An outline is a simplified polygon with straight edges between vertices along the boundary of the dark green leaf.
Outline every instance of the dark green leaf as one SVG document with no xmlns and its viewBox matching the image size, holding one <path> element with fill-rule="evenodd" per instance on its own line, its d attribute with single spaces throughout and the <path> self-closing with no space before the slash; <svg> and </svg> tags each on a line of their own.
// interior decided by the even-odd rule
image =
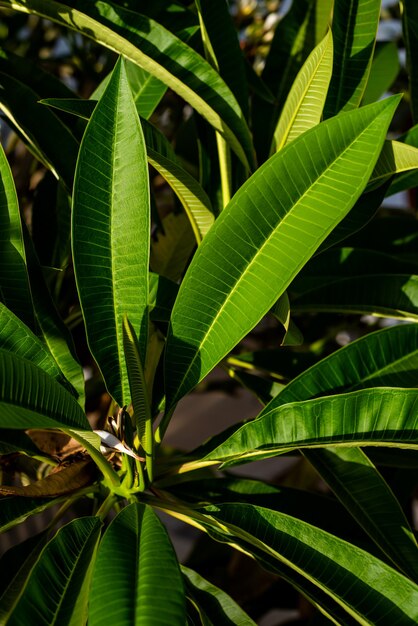
<svg viewBox="0 0 418 626">
<path fill-rule="evenodd" d="M 110 525 L 104 536 L 99 549 L 94 569 L 90 595 L 89 626 L 107 626 L 109 622 L 122 626 L 185 626 L 185 606 L 183 586 L 179 566 L 173 549 L 164 527 L 150 507 L 134 503 L 122 510 Z"/>
<path fill-rule="evenodd" d="M 230 596 L 223 591 L 206 580 L 196 572 L 184 566 L 181 567 L 186 586 L 186 594 L 192 597 L 200 613 L 204 613 L 205 619 L 209 619 L 211 624 L 218 626 L 255 626 L 255 622 L 242 610 Z"/>
<path fill-rule="evenodd" d="M 376 36 L 380 13 L 381 0 L 340 0 L 335 2 L 332 25 L 332 29 L 334 41 L 334 69 L 324 110 L 325 117 L 330 117 L 337 114 L 342 110 L 349 110 L 359 106 L 365 90 L 373 57 Z"/>
<path fill-rule="evenodd" d="M 85 624 L 87 611 L 89 570 L 93 562 L 94 554 L 100 534 L 101 522 L 98 517 L 85 517 L 71 522 L 59 530 L 55 536 L 47 545 L 42 552 L 32 571 L 22 595 L 8 622 L 12 626 L 19 626 L 29 622 L 40 626 Z"/>
</svg>

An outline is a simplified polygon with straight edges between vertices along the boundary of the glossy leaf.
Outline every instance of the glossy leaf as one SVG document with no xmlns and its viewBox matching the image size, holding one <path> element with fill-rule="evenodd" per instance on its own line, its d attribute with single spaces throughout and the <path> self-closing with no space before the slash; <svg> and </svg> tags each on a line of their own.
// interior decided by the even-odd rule
<svg viewBox="0 0 418 626">
<path fill-rule="evenodd" d="M 257 557 L 266 558 L 271 568 L 277 562 L 277 572 L 288 580 L 319 604 L 325 615 L 334 616 L 330 603 L 323 607 L 321 595 L 315 596 L 318 590 L 336 602 L 345 615 L 341 621 L 341 612 L 334 614 L 338 624 L 350 624 L 354 622 L 362 624 L 403 625 L 415 623 L 418 618 L 418 586 L 373 556 L 357 547 L 300 520 L 276 511 L 243 504 L 224 504 L 203 509 L 204 513 L 219 523 L 217 530 L 225 542 L 236 543 L 249 553 L 254 552 Z"/>
<path fill-rule="evenodd" d="M 409 77 L 409 82 L 411 101 L 411 109 L 414 121 L 416 124 L 418 121 L 418 77 L 417 66 L 414 59 L 415 52 L 418 41 L 418 8 L 414 0 L 402 0 L 402 12 L 403 32 L 407 56 L 407 65 Z"/>
<path fill-rule="evenodd" d="M 122 321 L 124 313 L 128 315 L 138 337 L 143 363 L 145 359 L 148 328 L 148 244 L 150 231 L 148 173 L 143 135 L 122 62 L 114 70 L 112 78 L 87 127 L 80 149 L 73 195 L 73 252 L 76 280 L 90 348 L 101 370 L 109 392 L 121 407 L 130 403 L 129 382 L 123 353 Z M 96 165 L 100 155 L 100 171 Z"/>
<path fill-rule="evenodd" d="M 88 0 L 69 0 L 65 3 L 59 3 L 54 0 L 31 0 L 30 10 L 25 0 L 1 0 L 0 5 L 4 7 L 40 15 L 61 25 L 73 29 L 122 54 L 166 84 L 187 101 L 217 130 L 222 134 L 245 165 L 253 168 L 254 162 L 250 135 L 239 106 L 231 92 L 216 72 L 190 47 L 155 21 L 144 16 L 100 0 L 93 4 Z"/>
<path fill-rule="evenodd" d="M 191 596 L 200 614 L 204 614 L 204 624 L 220 626 L 255 626 L 255 622 L 243 611 L 229 595 L 205 579 L 196 572 L 182 565 L 181 569 L 186 587 L 186 594 Z"/>
<path fill-rule="evenodd" d="M 418 277 L 413 275 L 396 274 L 388 275 L 370 275 L 343 279 L 311 291 L 296 298 L 292 304 L 293 313 L 299 313 L 303 311 L 318 312 L 331 311 L 349 313 L 366 314 L 414 321 L 418 319 Z"/>
<path fill-rule="evenodd" d="M 295 140 L 274 156 L 244 184 L 218 219 L 195 254 L 183 281 L 173 310 L 166 354 L 167 406 L 171 407 L 203 378 L 257 323 L 284 291 L 297 273 L 336 225 L 351 208 L 363 189 L 379 153 L 396 101 L 387 100 L 318 125 Z M 313 160 L 312 154 L 323 156 Z"/>
<path fill-rule="evenodd" d="M 197 242 L 199 244 L 214 222 L 214 218 L 210 201 L 207 195 L 197 180 L 180 165 L 175 153 L 167 139 L 151 124 L 142 119 L 141 124 L 146 145 L 148 161 L 168 183 L 182 204 L 187 214 Z M 89 120 L 97 103 L 93 100 L 71 99 L 45 99 L 41 103 L 68 112 Z M 136 103 L 138 114 L 140 109 Z"/>
<path fill-rule="evenodd" d="M 31 362 L 35 365 L 43 370 L 50 376 L 74 392 L 72 388 L 64 378 L 61 372 L 51 354 L 40 339 L 17 317 L 8 309 L 0 303 L 0 348 L 8 351 Z"/>
<path fill-rule="evenodd" d="M 101 522 L 98 517 L 84 517 L 71 522 L 59 530 L 55 536 L 47 545 L 42 552 L 32 571 L 23 593 L 7 624 L 14 626 L 25 623 L 33 617 L 33 607 L 36 606 L 36 624 L 43 625 L 59 624 L 63 626 L 85 623 L 87 603 L 89 590 L 87 582 L 88 574 L 100 534 Z"/>
<path fill-rule="evenodd" d="M 310 54 L 296 78 L 290 90 L 274 133 L 272 148 L 271 152 L 278 151 L 285 145 L 320 122 L 332 71 L 333 55 L 333 47 L 331 30 L 325 38 Z"/>
<path fill-rule="evenodd" d="M 372 61 L 380 12 L 381 0 L 340 0 L 335 2 L 332 25 L 332 30 L 334 42 L 334 68 L 324 111 L 325 118 L 338 114 L 341 110 L 350 110 L 359 106 L 366 87 Z"/>
<path fill-rule="evenodd" d="M 337 391 L 351 391 L 369 387 L 393 386 L 412 387 L 417 384 L 416 371 L 418 364 L 418 324 L 406 324 L 391 327 L 371 333 L 351 343 L 328 356 L 292 380 L 276 397 L 269 406 L 272 408 L 286 403 L 298 401 Z"/>
<path fill-rule="evenodd" d="M 396 141 L 386 141 L 384 145 L 369 182 L 369 189 L 381 184 L 386 180 L 395 174 L 399 174 L 410 170 L 418 168 L 418 148 Z"/>
<path fill-rule="evenodd" d="M 374 445 L 418 449 L 418 391 L 414 389 L 384 388 L 363 390 L 288 404 L 273 409 L 265 408 L 256 419 L 243 425 L 219 446 L 207 454 L 204 459 L 225 464 L 234 461 L 244 462 L 272 456 L 294 449 L 340 446 L 351 447 Z"/>
<path fill-rule="evenodd" d="M 330 19 L 334 0 L 324 0 L 320 2 L 313 0 L 300 0 L 292 4 L 289 11 L 277 25 L 262 74 L 262 80 L 274 96 L 276 100 L 273 106 L 267 104 L 264 100 L 255 100 L 253 107 L 253 117 L 254 139 L 261 164 L 267 158 L 277 120 L 294 81 L 303 64 L 311 52 L 321 41 L 324 37 L 330 24 Z"/>
<path fill-rule="evenodd" d="M 185 610 L 184 593 L 180 570 L 174 551 L 164 528 L 152 509 L 146 506 L 134 503 L 123 509 L 112 522 L 106 532 L 100 545 L 93 573 L 89 609 L 89 626 L 109 625 L 109 620 L 120 626 L 164 626 L 168 623 L 174 625 L 185 626 Z"/>
<path fill-rule="evenodd" d="M 68 191 L 72 188 L 74 172 L 77 155 L 77 142 L 71 132 L 53 112 L 38 105 L 39 95 L 29 87 L 12 76 L 0 72 L 0 108 L 5 112 L 6 116 L 17 130 L 35 156 L 58 177 L 62 180 Z"/>
<path fill-rule="evenodd" d="M 412 530 L 399 502 L 386 482 L 366 454 L 359 448 L 331 448 L 324 450 L 305 450 L 305 456 L 331 488 L 347 509 L 381 549 L 403 573 L 416 582 L 418 581 L 418 546 Z"/>
<path fill-rule="evenodd" d="M 362 100 L 362 105 L 370 104 L 383 96 L 389 89 L 397 77 L 400 70 L 399 58 L 397 44 L 393 41 L 377 42 L 368 80 Z"/>
<path fill-rule="evenodd" d="M 35 325 L 31 295 L 26 264 L 26 259 L 18 201 L 11 171 L 3 150 L 0 146 L 0 238 L 0 297 L 3 303 L 10 309 L 33 330 Z"/>
<path fill-rule="evenodd" d="M 20 429 L 35 428 L 51 428 L 91 430 L 90 426 L 81 407 L 70 393 L 41 369 L 30 362 L 0 348 L 0 405 L 1 409 L 0 420 L 0 428 L 16 428 Z"/>
</svg>

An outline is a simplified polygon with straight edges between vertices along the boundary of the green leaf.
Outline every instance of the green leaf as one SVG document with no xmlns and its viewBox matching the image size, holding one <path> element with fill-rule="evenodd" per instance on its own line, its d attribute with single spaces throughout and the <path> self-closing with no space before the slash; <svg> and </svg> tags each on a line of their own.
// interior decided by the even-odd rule
<svg viewBox="0 0 418 626">
<path fill-rule="evenodd" d="M 16 355 L 29 361 L 46 372 L 46 373 L 73 393 L 76 394 L 73 388 L 69 385 L 51 354 L 42 341 L 17 317 L 2 304 L 0 302 L 0 348 L 8 351 Z"/>
<path fill-rule="evenodd" d="M 358 623 L 363 624 L 401 625 L 414 624 L 418 618 L 418 586 L 367 552 L 307 523 L 279 512 L 244 504 L 224 504 L 205 508 L 202 512 L 219 524 L 213 527 L 223 540 L 240 546 L 263 561 L 263 556 L 269 565 L 312 599 L 326 615 L 330 616 L 330 604 L 322 605 L 323 599 L 330 598 L 340 607 L 335 615 L 338 624 Z M 344 616 L 341 620 L 341 607 Z M 208 520 L 209 530 L 212 523 Z"/>
<path fill-rule="evenodd" d="M 375 548 L 368 540 L 360 526 L 354 524 L 351 517 L 337 499 L 330 494 L 322 494 L 295 488 L 272 485 L 261 481 L 231 476 L 223 478 L 212 478 L 171 485 L 169 490 L 184 501 L 192 502 L 200 505 L 230 503 L 246 503 L 271 509 L 295 517 L 362 547 Z"/>
<path fill-rule="evenodd" d="M 47 540 L 47 531 L 44 531 L 39 534 L 29 538 L 21 543 L 10 548 L 2 557 L 0 561 L 0 570 L 3 575 L 0 598 L 0 625 L 4 626 L 13 610 L 23 590 L 28 577 L 37 559 Z"/>
<path fill-rule="evenodd" d="M 323 286 L 328 283 L 332 283 L 347 277 L 357 277 L 372 274 L 385 274 L 396 273 L 401 274 L 412 273 L 418 270 L 418 263 L 414 261 L 372 250 L 360 249 L 349 247 L 343 248 L 331 248 L 312 258 L 302 270 L 292 283 L 289 292 L 296 294 L 301 294 Z"/>
<path fill-rule="evenodd" d="M 386 141 L 384 145 L 378 160 L 370 178 L 368 189 L 378 186 L 394 175 L 414 169 L 418 169 L 418 148 L 406 144 L 398 141 Z"/>
<path fill-rule="evenodd" d="M 332 30 L 334 42 L 334 68 L 324 111 L 325 118 L 338 114 L 341 110 L 350 110 L 359 106 L 364 94 L 368 79 L 374 51 L 375 41 L 379 21 L 381 0 L 339 0 L 334 7 Z"/>
<path fill-rule="evenodd" d="M 72 186 L 78 146 L 75 138 L 70 131 L 54 113 L 38 104 L 40 97 L 32 89 L 15 78 L 0 71 L 0 107 L 27 145 L 30 150 L 38 160 L 52 171 L 56 177 L 61 179 L 67 190 L 71 190 Z"/>
<path fill-rule="evenodd" d="M 178 284 L 166 278 L 155 273 L 151 272 L 150 275 L 150 288 L 149 303 L 150 319 L 153 321 L 159 321 L 168 322 L 170 318 L 172 308 L 178 292 Z"/>
<path fill-rule="evenodd" d="M 173 625 L 184 626 L 186 617 L 183 585 L 179 566 L 172 546 L 165 530 L 160 521 L 150 507 L 135 503 L 123 509 L 110 525 L 104 536 L 99 549 L 94 569 L 90 594 L 89 621 L 90 626 L 108 625 L 110 620 L 119 626 L 160 626 Z"/>
<path fill-rule="evenodd" d="M 303 400 L 338 391 L 352 391 L 368 387 L 392 386 L 411 387 L 416 386 L 416 371 L 418 367 L 418 324 L 406 324 L 391 327 L 371 333 L 341 348 L 306 370 L 289 383 L 276 397 L 269 406 L 274 407 L 288 403 Z"/>
<path fill-rule="evenodd" d="M 206 455 L 203 459 L 225 464 L 231 461 L 247 462 L 259 458 L 265 458 L 298 448 L 378 446 L 384 446 L 417 449 L 418 445 L 418 391 L 414 389 L 384 388 L 363 390 L 310 400 L 294 402 L 275 408 L 266 407 L 256 419 L 243 425 L 225 441 Z"/>
<path fill-rule="evenodd" d="M 402 0 L 401 4 L 403 9 L 402 14 L 403 33 L 407 56 L 407 66 L 409 77 L 410 99 L 410 105 L 413 118 L 416 124 L 418 121 L 418 95 L 417 91 L 418 85 L 418 71 L 414 56 L 418 41 L 418 8 L 416 3 L 412 0 Z"/>
<path fill-rule="evenodd" d="M 18 201 L 11 171 L 2 147 L 0 146 L 0 262 L 0 300 L 31 328 L 34 329 L 35 325 L 31 294 L 26 265 L 26 259 Z"/>
<path fill-rule="evenodd" d="M 169 213 L 162 221 L 162 230 L 158 231 L 151 241 L 150 258 L 150 266 L 153 271 L 167 279 L 174 281 L 178 281 L 182 276 L 188 263 L 196 244 L 195 238 L 189 221 L 184 213 Z"/>
<path fill-rule="evenodd" d="M 1 383 L 0 394 L 0 428 L 26 429 L 31 428 L 59 428 L 66 430 L 73 428 L 83 430 L 92 430 L 81 407 L 73 396 L 57 382 L 41 369 L 30 362 L 0 348 L 0 379 Z"/>
<path fill-rule="evenodd" d="M 220 589 L 209 582 L 192 569 L 182 566 L 181 569 L 185 582 L 186 590 L 186 594 L 191 596 L 199 613 L 203 612 L 208 624 L 212 624 L 218 626 L 255 626 L 255 622 L 242 610 L 230 596 Z"/>
<path fill-rule="evenodd" d="M 416 582 L 418 581 L 418 546 L 405 514 L 390 488 L 366 454 L 358 448 L 331 449 L 305 451 L 305 456 L 331 488 L 347 509 L 375 542 L 397 567 Z"/>
<path fill-rule="evenodd" d="M 18 626 L 32 620 L 36 609 L 36 624 L 50 626 L 57 624 L 64 626 L 85 623 L 89 589 L 88 585 L 89 571 L 100 535 L 101 523 L 100 519 L 96 517 L 84 517 L 71 522 L 59 530 L 55 536 L 47 545 L 42 552 L 32 571 L 25 588 L 8 623 L 12 626 Z"/>
<path fill-rule="evenodd" d="M 109 392 L 120 406 L 130 403 L 130 393 L 123 349 L 122 324 L 123 314 L 128 315 L 138 337 L 142 362 L 145 362 L 148 328 L 148 267 L 150 230 L 148 172 L 143 134 L 122 62 L 119 62 L 106 89 L 89 122 L 80 149 L 73 195 L 73 252 L 76 280 L 90 348 L 100 368 Z M 100 170 L 96 167 L 99 156 Z"/>
<path fill-rule="evenodd" d="M 368 80 L 364 93 L 362 101 L 362 105 L 369 104 L 378 100 L 388 91 L 397 77 L 400 69 L 398 50 L 396 43 L 392 41 L 386 42 L 377 42 Z"/>
<path fill-rule="evenodd" d="M 43 273 L 34 249 L 32 241 L 25 226 L 23 230 L 28 269 L 35 315 L 41 332 L 41 336 L 48 348 L 57 365 L 76 393 L 80 405 L 84 410 L 84 401 L 85 395 L 83 370 L 77 359 L 72 337 L 70 332 L 64 323 L 57 310 L 44 278 Z"/>
<path fill-rule="evenodd" d="M 292 309 L 293 313 L 310 312 L 337 312 L 366 314 L 414 321 L 418 319 L 418 276 L 406 274 L 391 274 L 389 275 L 373 275 L 345 278 L 308 292 L 295 299 L 292 303 Z"/>
<path fill-rule="evenodd" d="M 176 155 L 170 144 L 163 134 L 155 127 L 144 119 L 140 119 L 146 145 L 148 162 L 155 168 L 171 187 L 184 207 L 191 224 L 197 243 L 200 243 L 202 239 L 214 222 L 214 216 L 209 198 L 197 180 L 180 165 Z M 45 99 L 41 103 L 68 112 L 89 120 L 97 103 L 93 100 L 71 99 Z M 136 110 L 140 113 L 138 105 Z"/>
<path fill-rule="evenodd" d="M 29 517 L 42 512 L 55 505 L 60 504 L 69 499 L 67 495 L 60 498 L 23 498 L 19 496 L 7 496 L 0 498 L 0 532 L 4 532 L 23 522 Z"/>
<path fill-rule="evenodd" d="M 263 81 L 276 99 L 275 105 L 268 105 L 264 100 L 254 99 L 252 118 L 253 116 L 254 138 L 260 163 L 267 158 L 277 120 L 291 88 L 298 73 L 309 55 L 324 37 L 329 26 L 333 0 L 299 0 L 293 3 L 289 11 L 277 25 L 271 45 L 262 74 Z"/>
<path fill-rule="evenodd" d="M 123 317 L 123 343 L 129 382 L 134 421 L 141 446 L 145 452 L 147 464 L 148 476 L 149 480 L 152 481 L 153 438 L 153 432 L 149 397 L 144 370 L 144 364 L 141 359 L 139 343 L 134 330 L 127 316 Z"/>
<path fill-rule="evenodd" d="M 360 194 L 370 174 L 381 148 L 387 128 L 397 102 L 395 98 L 337 117 L 306 132 L 270 159 L 242 186 L 213 226 L 194 256 L 183 281 L 173 310 L 166 352 L 167 407 L 172 408 L 180 398 L 193 388 L 257 323 L 284 291 L 295 276 L 331 231 L 350 209 Z"/>
<path fill-rule="evenodd" d="M 254 165 L 254 160 L 250 134 L 239 106 L 230 90 L 212 67 L 190 47 L 155 21 L 144 16 L 100 0 L 92 3 L 88 0 L 69 0 L 65 4 L 54 0 L 31 0 L 30 9 L 25 0 L 1 0 L 0 6 L 39 15 L 76 31 L 121 54 L 153 75 L 171 88 L 188 102 L 223 136 L 245 165 L 251 169 Z"/>
<path fill-rule="evenodd" d="M 320 122 L 332 71 L 333 55 L 333 46 L 331 30 L 308 57 L 297 76 L 290 90 L 274 133 L 271 154 L 279 150 L 285 145 Z"/>
<path fill-rule="evenodd" d="M 209 48 L 211 52 L 209 57 L 213 65 L 235 96 L 246 118 L 249 110 L 248 101 L 249 97 L 246 73 L 243 54 L 240 47 L 237 32 L 231 18 L 229 7 L 227 0 L 196 0 L 196 6 L 203 25 L 201 29 L 204 47 Z"/>
<path fill-rule="evenodd" d="M 128 79 L 137 109 L 139 115 L 145 119 L 149 119 L 167 91 L 166 85 L 144 69 L 133 63 L 128 61 L 125 66 Z"/>
</svg>

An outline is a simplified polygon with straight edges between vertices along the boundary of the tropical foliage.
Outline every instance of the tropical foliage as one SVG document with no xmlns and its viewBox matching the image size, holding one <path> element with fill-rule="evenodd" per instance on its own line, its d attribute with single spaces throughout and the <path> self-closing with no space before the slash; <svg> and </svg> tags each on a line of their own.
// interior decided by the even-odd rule
<svg viewBox="0 0 418 626">
<path fill-rule="evenodd" d="M 384 199 L 417 185 L 418 128 L 398 128 L 395 116 L 408 110 L 414 122 L 418 111 L 416 48 L 418 16 L 415 2 L 404 0 L 401 7 L 410 87 L 402 94 L 387 94 L 399 73 L 396 44 L 376 42 L 381 0 L 296 0 L 278 25 L 260 77 L 242 53 L 226 0 L 147 2 L 92 0 L 0 0 L 4 16 L 36 15 L 91 42 L 117 62 L 89 98 L 81 98 L 53 74 L 6 49 L 0 52 L 0 106 L 7 123 L 28 149 L 44 178 L 30 211 L 18 196 L 7 155 L 0 149 L 0 449 L 3 480 L 0 489 L 0 529 L 7 531 L 54 506 L 54 516 L 42 532 L 9 549 L 2 557 L 0 624 L 80 625 L 248 625 L 256 623 L 228 594 L 203 576 L 198 562 L 180 564 L 159 513 L 163 512 L 200 530 L 214 545 L 225 544 L 256 561 L 307 600 L 304 623 L 404 625 L 418 623 L 418 553 L 412 507 L 418 461 L 418 271 L 416 209 L 391 214 L 379 209 Z M 230 381 L 260 399 L 260 413 L 213 436 L 190 453 L 166 446 L 166 430 L 182 410 L 182 402 L 219 364 Z M 228 468 L 246 464 L 246 476 L 252 476 L 252 462 L 279 456 L 293 460 L 306 477 L 290 472 L 285 486 L 241 477 Z M 173 142 L 156 126 L 156 112 L 168 93 L 188 103 L 182 141 Z M 274 334 L 268 349 L 249 351 L 244 342 L 262 322 Z M 156 203 L 155 172 L 173 192 L 175 211 L 162 212 Z M 85 382 L 87 368 L 93 368 L 94 377 Z"/>
</svg>

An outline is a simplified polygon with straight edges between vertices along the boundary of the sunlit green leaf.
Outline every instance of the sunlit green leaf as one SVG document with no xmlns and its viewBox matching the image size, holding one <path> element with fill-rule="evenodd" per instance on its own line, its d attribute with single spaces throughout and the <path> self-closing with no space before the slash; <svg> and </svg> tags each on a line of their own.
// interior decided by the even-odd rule
<svg viewBox="0 0 418 626">
<path fill-rule="evenodd" d="M 276 455 L 292 449 L 340 446 L 352 447 L 372 445 L 418 449 L 418 390 L 412 389 L 388 388 L 384 387 L 359 391 L 292 403 L 270 409 L 266 407 L 256 419 L 243 425 L 227 439 L 203 458 L 207 460 L 222 462 L 236 461 L 243 462 Z"/>
<path fill-rule="evenodd" d="M 323 41 L 314 49 L 305 62 L 294 82 L 287 98 L 274 133 L 272 148 L 271 152 L 277 151 L 304 132 L 320 122 L 332 71 L 333 53 L 332 35 L 330 30 Z"/>
<path fill-rule="evenodd" d="M 90 348 L 103 374 L 108 390 L 121 407 L 130 402 L 130 393 L 123 349 L 122 326 L 123 315 L 128 314 L 138 337 L 143 363 L 145 359 L 148 328 L 148 268 L 150 227 L 148 174 L 144 141 L 141 127 L 122 62 L 115 67 L 112 78 L 87 127 L 80 149 L 73 196 L 73 251 L 76 280 Z"/>
<path fill-rule="evenodd" d="M 225 356 L 260 319 L 280 296 L 297 273 L 335 226 L 351 208 L 363 189 L 380 151 L 397 100 L 387 100 L 337 117 L 306 132 L 275 155 L 244 184 L 215 223 L 194 256 L 183 281 L 173 310 L 166 351 L 167 390 L 167 407 L 171 407 L 192 388 Z"/>
</svg>

